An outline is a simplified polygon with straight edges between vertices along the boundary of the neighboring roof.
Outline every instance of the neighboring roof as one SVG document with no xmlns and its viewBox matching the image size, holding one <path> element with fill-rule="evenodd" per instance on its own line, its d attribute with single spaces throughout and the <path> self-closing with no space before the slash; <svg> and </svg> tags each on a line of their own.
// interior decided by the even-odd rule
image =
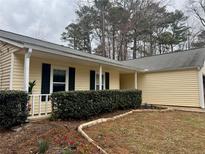
<svg viewBox="0 0 205 154">
<path fill-rule="evenodd" d="M 133 60 L 125 61 L 121 62 L 125 65 L 131 66 L 132 67 L 137 66 L 137 67 L 145 70 L 148 72 L 153 72 L 171 70 L 175 70 L 192 68 L 196 68 L 200 67 L 200 68 L 204 66 L 205 54 L 205 48 L 201 48 L 203 49 L 199 49 L 183 51 L 172 53 L 165 54 L 163 55 L 159 55 L 148 57 L 141 58 Z"/>
<path fill-rule="evenodd" d="M 134 66 L 135 67 L 125 65 L 118 61 L 113 60 L 100 56 L 95 55 L 80 51 L 76 50 L 74 50 L 65 46 L 60 45 L 37 39 L 10 32 L 2 30 L 0 30 L 0 41 L 7 41 L 7 43 L 12 43 L 17 46 L 19 47 L 32 48 L 36 50 L 38 50 L 46 52 L 68 56 L 74 57 L 77 58 L 82 59 L 82 58 L 89 61 L 93 61 L 100 64 L 104 64 L 132 70 L 136 70 L 140 71 L 140 69 Z"/>
</svg>

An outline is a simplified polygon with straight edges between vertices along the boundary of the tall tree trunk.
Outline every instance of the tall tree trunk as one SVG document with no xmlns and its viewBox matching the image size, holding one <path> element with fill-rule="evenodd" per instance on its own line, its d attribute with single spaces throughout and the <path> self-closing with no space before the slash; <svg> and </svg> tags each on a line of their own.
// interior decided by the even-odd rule
<svg viewBox="0 0 205 154">
<path fill-rule="evenodd" d="M 111 44 L 110 40 L 111 40 L 109 35 L 108 37 L 108 58 L 111 58 Z"/>
<path fill-rule="evenodd" d="M 102 46 L 103 52 L 103 56 L 106 57 L 105 43 L 105 14 L 103 10 L 102 12 Z"/>
<path fill-rule="evenodd" d="M 159 44 L 159 53 L 162 54 L 162 46 L 163 45 Z"/>
<path fill-rule="evenodd" d="M 153 55 L 153 46 L 152 35 L 148 36 L 150 37 L 150 55 Z"/>
<path fill-rule="evenodd" d="M 170 47 L 171 45 L 171 52 L 175 51 L 173 49 L 173 45 L 171 43 Z"/>
<path fill-rule="evenodd" d="M 92 54 L 91 53 L 92 51 L 91 47 L 91 43 L 90 36 L 91 35 L 87 34 L 87 42 L 88 40 L 87 47 L 88 45 L 87 49 L 88 47 L 88 53 Z"/>
<path fill-rule="evenodd" d="M 122 59 L 122 54 L 123 56 L 122 52 L 123 42 L 123 37 L 121 36 L 120 46 L 119 49 L 119 53 L 118 60 L 121 61 Z M 120 33 L 120 35 L 121 35 L 121 34 Z"/>
<path fill-rule="evenodd" d="M 113 27 L 113 31 L 112 42 L 112 46 L 113 50 L 112 48 L 113 52 L 112 50 L 112 56 L 115 61 L 116 52 L 115 54 L 115 31 Z"/>
<path fill-rule="evenodd" d="M 75 51 L 77 48 L 76 39 L 75 36 L 73 42 L 74 40 L 74 45 L 73 43 L 74 46 Z"/>
<path fill-rule="evenodd" d="M 133 59 L 136 59 L 137 47 L 137 40 L 136 35 L 136 31 L 135 29 L 134 36 L 134 40 L 133 53 Z"/>
<path fill-rule="evenodd" d="M 143 54 L 143 56 L 146 56 L 146 42 L 143 42 L 144 49 Z"/>
<path fill-rule="evenodd" d="M 125 41 L 124 46 L 124 56 L 123 60 L 127 60 L 127 52 L 128 54 L 127 47 L 128 49 L 127 43 L 128 45 L 127 41 Z"/>
</svg>

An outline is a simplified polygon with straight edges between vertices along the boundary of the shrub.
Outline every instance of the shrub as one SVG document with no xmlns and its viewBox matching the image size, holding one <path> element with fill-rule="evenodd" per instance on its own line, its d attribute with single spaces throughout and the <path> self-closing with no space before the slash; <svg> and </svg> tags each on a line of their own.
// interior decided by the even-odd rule
<svg viewBox="0 0 205 154">
<path fill-rule="evenodd" d="M 67 92 L 63 92 L 53 93 L 51 97 L 52 100 L 53 114 L 56 117 L 64 120 L 72 118 L 73 119 L 86 119 L 93 116 L 114 111 L 116 110 L 135 109 L 140 107 L 141 103 L 141 91 L 137 90 L 107 90 L 105 91 L 83 91 Z"/>
<path fill-rule="evenodd" d="M 28 113 L 27 110 L 27 106 L 28 96 L 25 92 L 19 91 L 0 91 L 0 128 L 9 128 L 23 123 L 26 121 Z"/>
</svg>

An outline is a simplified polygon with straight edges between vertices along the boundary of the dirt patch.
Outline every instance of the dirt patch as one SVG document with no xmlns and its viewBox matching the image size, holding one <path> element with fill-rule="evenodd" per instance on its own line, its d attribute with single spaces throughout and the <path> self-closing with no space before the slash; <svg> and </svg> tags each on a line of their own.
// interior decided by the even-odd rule
<svg viewBox="0 0 205 154">
<path fill-rule="evenodd" d="M 179 111 L 172 111 L 170 112 L 154 112 L 134 113 L 118 120 L 100 124 L 92 127 L 85 130 L 88 135 L 93 139 L 103 148 L 109 153 L 117 154 L 118 153 L 154 153 L 202 153 L 205 146 L 205 113 L 195 113 Z"/>
</svg>

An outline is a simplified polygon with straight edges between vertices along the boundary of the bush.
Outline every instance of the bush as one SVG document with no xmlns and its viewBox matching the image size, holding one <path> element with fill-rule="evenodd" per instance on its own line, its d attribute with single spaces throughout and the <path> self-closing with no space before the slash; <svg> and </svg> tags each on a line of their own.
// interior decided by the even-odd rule
<svg viewBox="0 0 205 154">
<path fill-rule="evenodd" d="M 73 119 L 86 119 L 93 116 L 118 110 L 135 109 L 140 107 L 141 103 L 141 91 L 135 90 L 108 90 L 104 91 L 83 91 L 67 92 L 63 92 L 53 93 L 51 97 L 52 100 L 53 114 L 56 117 L 64 120 L 72 118 Z"/>
<path fill-rule="evenodd" d="M 0 91 L 0 128 L 9 128 L 23 123 L 26 121 L 28 113 L 27 110 L 27 106 L 28 96 L 25 92 L 19 91 Z"/>
</svg>

